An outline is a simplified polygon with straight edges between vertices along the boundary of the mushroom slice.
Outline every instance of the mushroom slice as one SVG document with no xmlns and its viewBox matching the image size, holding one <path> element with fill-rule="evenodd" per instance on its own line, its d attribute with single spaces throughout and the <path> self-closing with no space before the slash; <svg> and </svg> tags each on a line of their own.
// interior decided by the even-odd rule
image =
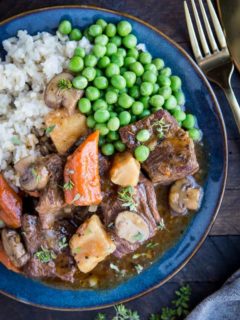
<svg viewBox="0 0 240 320">
<path fill-rule="evenodd" d="M 193 177 L 187 177 L 182 179 L 178 180 L 171 186 L 169 196 L 169 204 L 173 212 L 173 214 L 178 215 L 184 215 L 186 214 L 188 209 L 191 210 L 195 211 L 199 209 L 201 203 L 202 195 L 202 189 L 195 181 Z"/>
<path fill-rule="evenodd" d="M 72 115 L 75 111 L 78 100 L 83 96 L 83 90 L 78 90 L 72 87 L 72 82 L 73 77 L 70 73 L 64 72 L 53 77 L 48 84 L 45 90 L 44 97 L 45 102 L 47 106 L 54 109 L 58 109 L 62 107 L 67 109 L 69 115 Z"/>
<path fill-rule="evenodd" d="M 20 268 L 25 265 L 28 261 L 30 257 L 28 253 L 26 251 L 24 247 L 20 237 L 18 233 L 14 230 L 7 229 L 3 229 L 2 232 L 2 242 L 4 250 L 8 256 L 10 260 L 16 267 Z"/>
<path fill-rule="evenodd" d="M 50 176 L 50 174 L 47 168 L 43 163 L 37 162 L 35 164 L 31 164 L 27 167 L 25 171 L 20 177 L 19 181 L 22 188 L 23 189 L 28 192 L 37 191 L 41 190 L 45 188 L 49 180 Z"/>
<path fill-rule="evenodd" d="M 36 157 L 34 156 L 29 156 L 25 157 L 18 161 L 14 166 L 15 170 L 16 170 L 17 174 L 22 175 L 24 174 L 26 170 L 30 165 L 36 161 Z"/>
<path fill-rule="evenodd" d="M 120 213 L 119 213 L 115 221 L 116 234 L 121 238 L 126 240 L 131 243 L 143 242 L 148 239 L 150 234 L 149 229 L 149 227 L 146 221 L 139 215 L 130 211 L 124 211 Z"/>
</svg>

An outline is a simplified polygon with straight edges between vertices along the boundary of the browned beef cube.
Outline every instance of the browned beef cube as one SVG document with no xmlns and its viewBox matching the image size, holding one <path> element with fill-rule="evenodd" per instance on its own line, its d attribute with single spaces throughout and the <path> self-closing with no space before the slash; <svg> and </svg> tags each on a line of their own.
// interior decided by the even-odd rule
<svg viewBox="0 0 240 320">
<path fill-rule="evenodd" d="M 136 138 L 136 133 L 142 129 L 148 129 L 152 137 L 145 144 L 150 148 L 150 156 L 142 165 L 144 169 L 154 183 L 167 184 L 191 174 L 195 173 L 199 167 L 196 156 L 193 142 L 188 133 L 181 129 L 175 119 L 165 110 L 160 110 L 150 116 L 130 125 L 124 127 L 120 129 L 120 135 L 122 140 L 132 152 L 140 143 Z"/>
</svg>

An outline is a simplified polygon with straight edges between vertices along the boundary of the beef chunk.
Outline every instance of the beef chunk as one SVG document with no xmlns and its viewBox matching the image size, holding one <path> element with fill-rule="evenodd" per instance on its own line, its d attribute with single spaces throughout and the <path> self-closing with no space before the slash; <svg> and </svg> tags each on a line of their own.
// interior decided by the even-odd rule
<svg viewBox="0 0 240 320">
<path fill-rule="evenodd" d="M 151 135 L 150 140 L 145 143 L 151 150 L 149 157 L 143 164 L 144 169 L 154 183 L 167 184 L 191 174 L 195 173 L 199 168 L 195 153 L 194 144 L 188 133 L 181 129 L 174 118 L 165 110 L 160 110 L 146 118 L 135 123 L 124 127 L 120 129 L 121 140 L 127 145 L 129 149 L 133 152 L 136 147 L 141 143 L 137 141 L 136 136 L 137 132 L 142 129 L 148 129 Z"/>
<path fill-rule="evenodd" d="M 141 175 L 139 183 L 136 187 L 131 187 L 132 196 L 136 207 L 126 206 L 119 195 L 124 189 L 120 187 L 113 186 L 109 192 L 108 196 L 105 197 L 102 202 L 101 207 L 103 214 L 105 225 L 112 230 L 112 234 L 117 248 L 113 255 L 120 257 L 124 256 L 124 255 L 134 251 L 145 241 L 152 237 L 157 230 L 158 223 L 162 220 L 158 212 L 155 191 L 152 183 L 148 179 Z M 139 233 L 140 237 L 136 237 L 136 241 L 130 242 L 127 236 L 124 238 L 120 237 L 121 233 L 117 229 L 116 223 L 123 224 L 124 220 L 123 218 L 126 217 L 125 221 L 130 220 L 130 215 L 132 219 L 131 222 L 133 226 L 129 229 L 133 230 L 135 220 L 139 217 L 139 225 L 147 224 L 148 229 L 147 238 L 141 239 L 141 233 L 140 229 L 136 228 L 136 235 Z M 118 221 L 120 215 L 124 212 L 123 217 L 121 217 L 121 221 Z M 127 227 L 123 225 L 124 228 Z"/>
</svg>

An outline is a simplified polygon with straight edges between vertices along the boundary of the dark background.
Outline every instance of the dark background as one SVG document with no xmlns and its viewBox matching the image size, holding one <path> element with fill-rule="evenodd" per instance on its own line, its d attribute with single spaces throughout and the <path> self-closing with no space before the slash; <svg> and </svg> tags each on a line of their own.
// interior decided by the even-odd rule
<svg viewBox="0 0 240 320">
<path fill-rule="evenodd" d="M 189 283 L 192 289 L 191 308 L 208 295 L 218 289 L 231 274 L 239 268 L 240 264 L 240 203 L 239 199 L 240 179 L 239 165 L 240 161 L 240 144 L 239 135 L 229 107 L 222 91 L 214 85 L 213 86 L 223 113 L 226 124 L 228 135 L 229 157 L 229 168 L 227 185 L 223 202 L 217 219 L 207 239 L 199 251 L 181 272 L 160 288 L 145 296 L 127 304 L 127 306 L 138 311 L 141 315 L 142 320 L 148 319 L 150 313 L 159 312 L 161 307 L 169 305 L 174 296 L 174 292 L 182 283 Z M 94 5 L 105 8 L 117 10 L 129 13 L 138 17 L 155 26 L 177 42 L 192 55 L 185 22 L 182 0 L 134 0 L 122 1 L 118 0 L 68 1 L 10 0 L 4 1 L 0 0 L 0 20 L 7 18 L 24 11 L 48 6 L 74 4 Z M 0 294 L 0 302 L 1 308 L 0 319 L 23 320 L 29 319 L 34 320 L 71 320 L 75 319 L 92 320 L 96 317 L 97 311 L 85 312 L 60 312 L 44 310 L 18 303 Z M 235 70 L 233 77 L 233 88 L 240 102 L 240 77 Z M 111 317 L 114 313 L 113 307 L 103 311 Z"/>
</svg>

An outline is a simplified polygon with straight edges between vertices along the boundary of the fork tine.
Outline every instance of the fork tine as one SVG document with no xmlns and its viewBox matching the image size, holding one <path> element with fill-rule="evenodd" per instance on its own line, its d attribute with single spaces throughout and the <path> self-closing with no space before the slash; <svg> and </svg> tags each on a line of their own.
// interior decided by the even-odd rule
<svg viewBox="0 0 240 320">
<path fill-rule="evenodd" d="M 189 35 L 192 48 L 194 55 L 197 60 L 202 59 L 202 56 L 201 51 L 199 47 L 198 43 L 194 29 L 191 18 L 187 3 L 188 2 L 184 1 L 184 6 L 186 21 Z"/>
<path fill-rule="evenodd" d="M 192 5 L 195 18 L 198 31 L 199 34 L 202 47 L 205 54 L 205 55 L 209 55 L 210 53 L 209 49 L 203 29 L 201 23 L 196 6 L 194 0 L 191 0 Z"/>
<path fill-rule="evenodd" d="M 227 47 L 227 46 L 224 34 L 222 30 L 222 28 L 219 21 L 214 8 L 210 0 L 207 0 L 207 2 L 209 9 L 212 20 L 214 25 L 218 40 L 220 44 L 221 48 L 223 48 Z"/>
<path fill-rule="evenodd" d="M 202 0 L 199 0 L 200 7 L 202 14 L 205 25 L 207 32 L 209 41 L 211 45 L 213 52 L 219 51 L 218 50 L 218 48 L 214 37 L 209 23 L 208 18 L 206 14 L 206 13 Z"/>
</svg>

